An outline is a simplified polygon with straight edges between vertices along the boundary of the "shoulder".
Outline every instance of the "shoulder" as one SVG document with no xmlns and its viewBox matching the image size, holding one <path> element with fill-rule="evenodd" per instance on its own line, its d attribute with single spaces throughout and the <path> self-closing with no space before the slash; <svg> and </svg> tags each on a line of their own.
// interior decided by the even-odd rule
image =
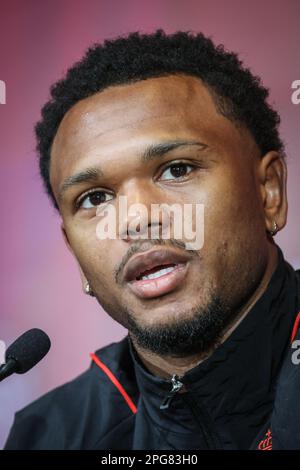
<svg viewBox="0 0 300 470">
<path fill-rule="evenodd" d="M 274 408 L 271 421 L 273 434 L 273 447 L 275 450 L 280 449 L 288 450 L 300 448 L 300 428 L 299 430 L 300 414 L 299 400 L 300 392 L 300 309 L 296 316 L 291 337 L 289 340 L 289 345 L 277 383 Z"/>
<path fill-rule="evenodd" d="M 69 449 L 88 448 L 93 445 L 93 441 L 99 439 L 111 422 L 111 418 L 109 410 L 111 406 L 111 397 L 114 392 L 114 386 L 104 372 L 92 361 L 90 368 L 73 380 L 52 390 L 16 413 L 13 425 L 6 444 L 5 449 Z M 128 352 L 127 337 L 117 343 L 113 343 L 98 350 L 95 355 L 102 360 L 109 369 L 120 375 L 126 380 L 131 376 L 133 368 L 129 361 Z M 85 430 L 88 425 L 89 431 L 88 436 Z M 124 410 L 128 415 L 128 410 L 124 406 Z M 121 412 L 118 419 L 122 419 Z"/>
<path fill-rule="evenodd" d="M 70 426 L 75 424 L 75 410 L 78 409 L 77 415 L 82 415 L 82 406 L 87 402 L 83 399 L 83 390 L 89 394 L 90 392 L 92 379 L 91 374 L 91 368 L 73 380 L 52 390 L 15 413 L 14 422 L 4 449 L 62 449 L 67 445 L 68 439 L 68 430 Z"/>
</svg>

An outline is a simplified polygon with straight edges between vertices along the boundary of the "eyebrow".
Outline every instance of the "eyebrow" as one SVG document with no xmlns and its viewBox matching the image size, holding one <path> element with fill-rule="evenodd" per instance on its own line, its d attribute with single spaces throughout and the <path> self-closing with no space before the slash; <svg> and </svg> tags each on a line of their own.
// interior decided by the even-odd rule
<svg viewBox="0 0 300 470">
<path fill-rule="evenodd" d="M 175 140 L 173 141 L 167 141 L 149 145 L 141 154 L 140 159 L 142 163 L 146 163 L 155 158 L 161 157 L 167 153 L 180 147 L 187 146 L 198 146 L 201 150 L 205 150 L 208 146 L 207 144 L 200 142 L 192 140 Z M 63 183 L 60 190 L 58 196 L 61 200 L 62 195 L 70 188 L 76 185 L 86 182 L 97 181 L 99 177 L 103 177 L 104 175 L 103 171 L 98 167 L 90 167 L 66 178 Z"/>
</svg>

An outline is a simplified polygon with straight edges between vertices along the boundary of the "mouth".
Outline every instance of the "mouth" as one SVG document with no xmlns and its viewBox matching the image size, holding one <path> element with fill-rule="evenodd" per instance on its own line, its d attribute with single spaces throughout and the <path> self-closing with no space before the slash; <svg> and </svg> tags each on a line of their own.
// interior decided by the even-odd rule
<svg viewBox="0 0 300 470">
<path fill-rule="evenodd" d="M 186 254 L 182 254 L 164 249 L 155 249 L 138 255 L 131 260 L 125 268 L 124 278 L 128 286 L 135 295 L 140 298 L 154 298 L 170 292 L 176 289 L 183 281 L 187 273 L 190 257 Z"/>
</svg>

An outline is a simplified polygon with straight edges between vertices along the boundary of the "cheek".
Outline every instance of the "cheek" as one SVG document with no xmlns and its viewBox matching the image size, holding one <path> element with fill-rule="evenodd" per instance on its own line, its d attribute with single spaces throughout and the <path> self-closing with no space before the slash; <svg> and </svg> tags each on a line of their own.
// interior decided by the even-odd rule
<svg viewBox="0 0 300 470">
<path fill-rule="evenodd" d="M 96 221 L 91 220 L 82 223 L 67 227 L 69 240 L 76 258 L 81 268 L 87 277 L 92 280 L 98 277 L 105 284 L 111 282 L 111 271 L 110 267 L 112 263 L 111 256 L 112 251 L 108 240 L 99 240 L 96 235 Z"/>
<path fill-rule="evenodd" d="M 229 168 L 223 172 L 215 182 L 209 193 L 208 207 L 213 219 L 217 227 L 230 231 L 233 235 L 236 227 L 240 227 L 245 221 L 248 225 L 252 223 L 250 219 L 254 218 L 258 215 L 259 199 L 258 194 L 253 175 L 251 171 L 241 171 L 237 168 Z"/>
<path fill-rule="evenodd" d="M 244 251 L 256 243 L 256 238 L 260 239 L 260 232 L 263 236 L 263 233 L 260 200 L 253 176 L 251 171 L 245 172 L 237 171 L 239 170 L 234 168 L 227 170 L 221 171 L 205 185 L 205 195 L 201 197 L 205 205 L 204 212 L 204 244 L 203 249 L 207 250 L 213 256 L 219 249 L 225 256 L 225 252 L 235 252 Z"/>
</svg>

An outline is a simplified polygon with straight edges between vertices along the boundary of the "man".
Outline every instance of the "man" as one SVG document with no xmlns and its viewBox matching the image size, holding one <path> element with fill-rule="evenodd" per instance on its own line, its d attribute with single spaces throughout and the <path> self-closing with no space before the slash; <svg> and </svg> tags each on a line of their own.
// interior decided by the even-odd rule
<svg viewBox="0 0 300 470">
<path fill-rule="evenodd" d="M 68 71 L 67 76 L 51 88 L 52 97 L 42 110 L 42 118 L 36 127 L 41 174 L 47 191 L 62 219 L 61 229 L 67 245 L 78 261 L 84 290 L 98 301 L 112 318 L 128 329 L 128 336 L 119 342 L 102 348 L 93 355 L 90 369 L 73 381 L 54 390 L 16 414 L 15 421 L 6 445 L 6 449 L 243 449 L 300 448 L 300 435 L 296 425 L 299 415 L 297 396 L 300 377 L 293 352 L 298 333 L 299 275 L 286 261 L 272 237 L 285 226 L 287 217 L 286 168 L 284 148 L 278 132 L 279 116 L 267 103 L 268 92 L 234 55 L 203 36 L 180 32 L 169 36 L 160 30 L 151 35 L 131 34 L 89 49 L 85 57 Z M 109 206 L 117 207 L 121 197 L 125 197 L 128 205 L 141 204 L 149 210 L 152 204 L 180 205 L 197 204 L 204 206 L 204 244 L 198 249 L 190 249 L 185 235 L 180 239 L 174 238 L 174 222 L 170 221 L 170 238 L 163 238 L 163 217 L 139 218 L 137 232 L 149 237 L 135 237 L 130 228 L 130 213 L 119 224 L 117 238 L 100 238 L 98 230 L 101 213 Z M 153 226 L 161 230 L 159 237 L 150 237 Z M 190 223 L 195 228 L 194 214 Z"/>
</svg>

